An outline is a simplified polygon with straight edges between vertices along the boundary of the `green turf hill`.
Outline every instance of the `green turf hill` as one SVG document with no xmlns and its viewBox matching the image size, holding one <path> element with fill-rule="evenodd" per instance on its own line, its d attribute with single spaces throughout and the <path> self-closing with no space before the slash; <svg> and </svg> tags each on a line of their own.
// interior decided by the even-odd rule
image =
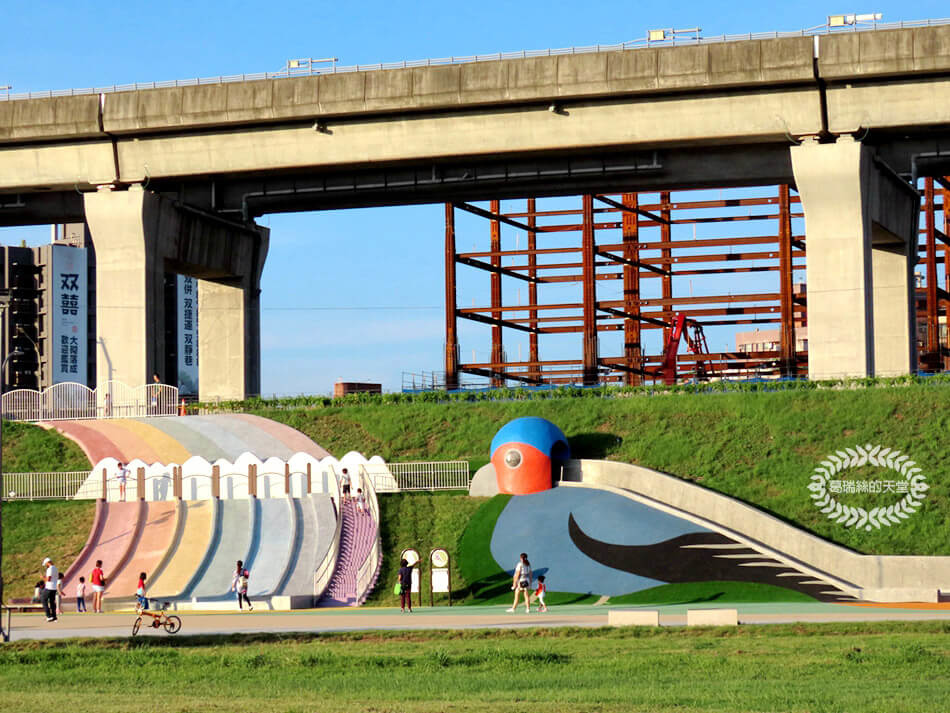
<svg viewBox="0 0 950 713">
<path fill-rule="evenodd" d="M 302 403 L 247 401 L 242 408 L 300 429 L 334 454 L 355 450 L 396 461 L 468 459 L 474 469 L 487 461 L 490 439 L 505 422 L 520 416 L 540 416 L 557 423 L 569 438 L 574 457 L 611 459 L 655 468 L 753 504 L 825 538 L 867 554 L 950 554 L 950 441 L 946 436 L 950 415 L 950 388 L 941 380 L 908 379 L 900 383 L 864 382 L 819 389 L 810 383 L 789 390 L 691 393 L 684 389 L 647 396 L 645 390 L 613 391 L 607 398 L 601 390 L 528 394 L 516 391 L 505 400 L 487 400 L 485 393 L 439 403 L 437 394 L 365 396 L 348 400 L 313 399 Z M 931 486 L 921 510 L 899 525 L 861 533 L 832 522 L 814 507 L 807 487 L 813 470 L 826 456 L 844 448 L 868 444 L 899 450 L 918 463 Z M 885 502 L 879 495 L 850 495 L 846 504 L 871 507 Z M 861 470 L 850 470 L 850 477 L 861 477 Z"/>
<path fill-rule="evenodd" d="M 3 443 L 2 456 L 4 472 L 54 472 L 88 470 L 93 466 L 77 444 L 53 430 L 49 430 L 30 424 L 4 421 L 2 428 Z"/>
<path fill-rule="evenodd" d="M 630 390 L 549 392 L 534 396 L 523 392 L 468 395 L 447 400 L 440 394 L 363 396 L 335 402 L 324 398 L 274 402 L 255 401 L 225 406 L 262 415 L 298 428 L 336 455 L 353 449 L 395 461 L 465 459 L 475 467 L 487 462 L 490 439 L 503 424 L 517 416 L 536 415 L 555 421 L 568 436 L 575 457 L 611 459 L 655 468 L 751 503 L 827 539 L 869 554 L 950 555 L 950 476 L 947 432 L 950 390 L 942 379 L 907 379 L 902 382 L 841 384 L 824 388 L 805 383 L 783 391 L 736 391 L 720 393 L 690 393 L 691 387 L 665 391 Z M 898 525 L 860 533 L 829 520 L 813 506 L 807 487 L 814 468 L 830 453 L 865 443 L 902 451 L 919 464 L 931 487 L 920 511 Z M 371 601 L 391 604 L 396 558 L 403 547 L 413 546 L 425 554 L 434 546 L 446 546 L 459 563 L 472 559 L 461 540 L 485 500 L 447 495 L 403 495 L 381 496 L 385 559 L 378 592 Z M 34 446 L 32 439 L 18 438 L 9 423 L 5 427 L 4 470 L 51 470 L 90 466 L 56 464 L 59 445 Z M 43 547 L 29 541 L 30 529 L 13 527 L 30 507 L 16 502 L 4 510 L 4 529 L 21 533 L 15 543 L 5 531 L 4 553 L 19 552 L 25 564 L 41 558 Z M 452 586 L 461 597 L 469 597 L 480 580 L 496 576 L 485 562 L 469 572 L 462 568 Z M 846 504 L 869 506 L 881 503 L 872 495 L 852 495 Z M 490 533 L 491 516 L 479 516 L 473 526 Z M 92 503 L 74 503 L 63 507 L 87 508 L 91 523 Z M 42 431 L 34 427 L 14 426 L 26 433 Z"/>
</svg>

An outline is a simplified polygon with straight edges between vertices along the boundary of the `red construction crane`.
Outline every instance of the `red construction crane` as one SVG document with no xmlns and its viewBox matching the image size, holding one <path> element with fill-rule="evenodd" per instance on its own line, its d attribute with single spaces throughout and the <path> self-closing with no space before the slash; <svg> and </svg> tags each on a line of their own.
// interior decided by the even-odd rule
<svg viewBox="0 0 950 713">
<path fill-rule="evenodd" d="M 688 320 L 682 313 L 678 313 L 673 320 L 671 333 L 665 349 L 662 370 L 664 384 L 671 385 L 676 383 L 677 371 L 677 354 L 681 338 L 685 337 L 689 350 L 694 354 L 709 354 L 708 348 L 701 324 L 693 320 Z M 705 363 L 697 360 L 696 371 L 698 377 L 705 376 Z"/>
</svg>

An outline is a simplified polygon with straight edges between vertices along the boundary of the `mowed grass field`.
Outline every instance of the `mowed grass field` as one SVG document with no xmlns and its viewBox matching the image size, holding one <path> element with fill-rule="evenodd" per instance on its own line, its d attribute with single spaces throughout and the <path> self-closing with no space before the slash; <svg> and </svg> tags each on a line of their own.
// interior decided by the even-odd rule
<svg viewBox="0 0 950 713">
<path fill-rule="evenodd" d="M 56 710 L 135 711 L 372 712 L 458 711 L 502 713 L 534 710 L 565 711 L 776 712 L 911 713 L 945 711 L 950 692 L 950 623 L 901 623 L 754 626 L 716 629 L 540 629 L 528 631 L 382 632 L 327 634 L 247 635 L 11 643 L 0 648 L 0 711 L 28 711 L 52 701 Z"/>
</svg>

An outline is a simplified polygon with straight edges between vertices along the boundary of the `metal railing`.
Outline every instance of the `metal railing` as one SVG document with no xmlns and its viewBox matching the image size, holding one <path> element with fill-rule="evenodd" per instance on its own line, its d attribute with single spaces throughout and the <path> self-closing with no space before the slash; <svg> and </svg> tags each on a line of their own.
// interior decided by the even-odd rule
<svg viewBox="0 0 950 713">
<path fill-rule="evenodd" d="M 373 64 L 341 66 L 334 63 L 328 66 L 307 62 L 296 68 L 288 66 L 275 72 L 248 73 L 204 78 L 194 78 L 111 85 L 96 87 L 10 93 L 0 94 L 0 102 L 5 101 L 114 93 L 162 88 L 170 88 L 320 75 L 447 65 L 551 56 L 611 52 L 652 47 L 680 46 L 729 42 L 787 38 L 879 30 L 915 28 L 950 24 L 950 18 L 889 22 L 872 21 L 851 24 L 838 27 L 827 24 L 796 31 L 778 31 L 721 35 L 703 38 L 697 30 L 685 37 L 672 31 L 661 39 L 651 39 L 649 32 L 645 38 L 613 44 L 494 53 L 481 55 L 458 56 Z"/>
<path fill-rule="evenodd" d="M 360 465 L 360 478 L 371 516 L 376 526 L 376 531 L 374 543 L 366 558 L 357 570 L 356 593 L 357 604 L 362 604 L 369 594 L 377 576 L 381 563 L 381 540 L 379 528 L 379 505 L 375 489 L 364 468 Z"/>
<path fill-rule="evenodd" d="M 385 467 L 395 480 L 396 491 L 468 489 L 470 484 L 470 470 L 468 461 L 447 461 L 437 462 L 387 463 Z M 368 472 L 375 488 L 380 474 L 374 473 L 371 463 L 368 467 Z M 388 490 L 388 488 L 376 488 L 380 490 Z"/>
<path fill-rule="evenodd" d="M 3 473 L 3 482 L 5 491 L 2 495 L 3 500 L 26 500 L 77 499 L 96 498 L 101 495 L 101 484 L 92 482 L 85 485 L 90 471 L 69 471 L 67 472 Z"/>
<path fill-rule="evenodd" d="M 315 602 L 318 602 L 325 592 L 335 572 L 340 550 L 340 541 L 342 530 L 342 515 L 339 484 L 331 465 L 330 471 L 331 476 L 328 480 L 328 493 L 332 499 L 337 514 L 335 527 L 330 546 L 324 559 L 314 573 L 314 592 Z"/>
<path fill-rule="evenodd" d="M 153 383 L 132 387 L 118 381 L 109 381 L 93 389 L 79 383 L 67 382 L 56 384 L 41 391 L 26 389 L 17 389 L 2 395 L 2 418 L 13 421 L 36 421 L 129 418 L 152 416 L 168 416 L 177 414 L 179 393 L 178 388 L 170 385 Z"/>
<path fill-rule="evenodd" d="M 469 465 L 467 461 L 396 463 L 381 465 L 369 464 L 360 467 L 361 478 L 372 488 L 372 499 L 378 512 L 377 491 L 390 492 L 424 490 L 468 489 L 469 485 Z M 4 500 L 77 499 L 97 499 L 103 497 L 102 473 L 87 471 L 4 473 Z M 146 474 L 144 497 L 148 500 L 172 500 L 173 480 L 171 473 L 157 473 Z M 182 477 L 184 499 L 206 499 L 211 497 L 212 478 L 210 474 L 184 473 Z M 283 497 L 284 471 L 261 471 L 256 474 L 258 497 Z M 226 499 L 235 495 L 230 489 L 237 488 L 237 497 L 245 497 L 249 489 L 247 472 L 226 472 L 219 475 L 221 497 Z M 139 498 L 136 473 L 129 473 L 126 489 L 126 500 Z M 113 471 L 107 475 L 107 494 L 110 501 L 118 500 L 118 482 Z M 339 508 L 340 498 L 337 476 L 331 470 L 328 493 Z M 293 470 L 291 478 L 304 477 L 305 473 Z M 194 485 L 195 478 L 203 482 L 199 488 Z"/>
</svg>

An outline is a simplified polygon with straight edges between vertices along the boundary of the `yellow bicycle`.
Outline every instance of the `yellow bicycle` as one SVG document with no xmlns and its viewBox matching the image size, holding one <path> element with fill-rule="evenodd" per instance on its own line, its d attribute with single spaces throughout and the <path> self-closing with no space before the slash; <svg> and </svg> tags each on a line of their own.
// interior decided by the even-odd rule
<svg viewBox="0 0 950 713">
<path fill-rule="evenodd" d="M 175 615 L 168 615 L 165 611 L 169 605 L 169 602 L 164 602 L 161 610 L 154 612 L 148 611 L 136 606 L 136 613 L 139 615 L 133 624 L 132 631 L 132 636 L 137 635 L 142 625 L 144 616 L 150 617 L 152 621 L 149 626 L 153 628 L 164 628 L 168 634 L 175 634 L 181 629 L 182 623 L 180 618 Z"/>
</svg>

